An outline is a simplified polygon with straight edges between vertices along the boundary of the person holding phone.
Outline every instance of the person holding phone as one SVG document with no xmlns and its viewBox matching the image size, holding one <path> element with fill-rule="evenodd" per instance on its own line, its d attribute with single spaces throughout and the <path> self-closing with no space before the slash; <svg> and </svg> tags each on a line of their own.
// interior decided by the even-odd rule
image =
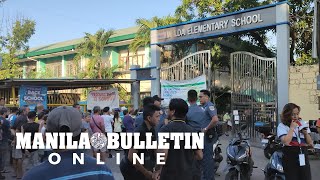
<svg viewBox="0 0 320 180">
<path fill-rule="evenodd" d="M 284 145 L 283 152 L 283 168 L 286 179 L 295 180 L 300 180 L 302 179 L 307 180 L 311 180 L 311 173 L 309 161 L 307 151 L 308 146 L 313 146 L 313 142 L 309 134 L 310 130 L 306 123 L 299 117 L 299 115 L 301 108 L 297 105 L 293 103 L 289 103 L 284 106 L 281 116 L 281 122 L 277 128 L 277 135 Z"/>
</svg>

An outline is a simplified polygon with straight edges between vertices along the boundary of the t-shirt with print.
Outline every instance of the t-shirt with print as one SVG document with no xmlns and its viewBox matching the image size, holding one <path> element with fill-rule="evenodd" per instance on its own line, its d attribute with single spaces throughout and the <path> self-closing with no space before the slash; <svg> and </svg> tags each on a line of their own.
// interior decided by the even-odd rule
<svg viewBox="0 0 320 180">
<path fill-rule="evenodd" d="M 113 117 L 110 115 L 102 115 L 103 120 L 104 118 L 105 131 L 108 133 L 112 133 L 113 128 L 112 130 L 112 124 L 114 121 L 113 122 Z"/>
<path fill-rule="evenodd" d="M 303 120 L 299 120 L 298 127 L 295 128 L 294 131 L 292 140 L 289 145 L 292 146 L 299 146 L 298 138 L 300 138 L 301 142 L 302 145 L 306 144 L 306 141 L 304 135 L 299 131 L 306 127 L 307 128 L 307 132 L 309 133 L 311 132 L 308 126 Z M 282 123 L 280 123 L 277 128 L 277 135 L 279 139 L 284 136 L 289 132 L 290 128 L 290 127 Z"/>
<path fill-rule="evenodd" d="M 101 131 L 104 131 L 104 127 L 105 127 L 103 118 L 99 115 L 93 115 L 93 116 L 90 121 L 90 126 L 93 132 L 94 133 L 98 132 L 101 133 L 105 133 Z"/>
</svg>

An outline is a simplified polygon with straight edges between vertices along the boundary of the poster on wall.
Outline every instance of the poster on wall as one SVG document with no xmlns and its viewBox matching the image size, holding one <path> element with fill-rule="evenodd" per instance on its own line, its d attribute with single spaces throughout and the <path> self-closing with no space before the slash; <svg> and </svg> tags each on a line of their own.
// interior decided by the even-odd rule
<svg viewBox="0 0 320 180">
<path fill-rule="evenodd" d="M 117 89 L 111 89 L 107 90 L 91 91 L 88 93 L 87 104 L 87 108 L 88 110 L 92 110 L 94 106 L 100 106 L 101 110 L 102 109 L 105 107 L 110 107 L 110 109 L 117 108 L 119 108 L 119 94 Z"/>
<path fill-rule="evenodd" d="M 38 104 L 42 104 L 46 110 L 47 108 L 47 87 L 45 86 L 26 86 L 22 85 L 19 90 L 20 107 L 25 106 L 23 105 L 28 105 L 31 111 L 34 111 L 37 105 Z"/>
<path fill-rule="evenodd" d="M 185 100 L 187 103 L 187 92 L 192 89 L 197 91 L 199 95 L 200 90 L 205 89 L 207 89 L 206 82 L 206 77 L 207 76 L 203 75 L 196 78 L 187 80 L 179 81 L 173 81 L 161 80 L 161 97 L 164 99 L 162 103 L 163 106 L 168 106 L 171 98 L 181 98 Z"/>
</svg>

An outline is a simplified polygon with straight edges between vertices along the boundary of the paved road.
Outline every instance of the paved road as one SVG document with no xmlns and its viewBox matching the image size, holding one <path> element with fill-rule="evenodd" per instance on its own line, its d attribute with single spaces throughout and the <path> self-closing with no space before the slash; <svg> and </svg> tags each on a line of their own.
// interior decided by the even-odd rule
<svg viewBox="0 0 320 180">
<path fill-rule="evenodd" d="M 264 157 L 262 148 L 256 147 L 252 147 L 253 155 L 253 159 L 257 168 L 253 170 L 252 180 L 262 180 L 264 179 L 264 175 L 262 170 L 265 166 L 269 160 Z M 221 180 L 225 179 L 225 174 L 223 170 L 226 165 L 226 154 L 225 150 L 230 138 L 231 137 L 222 136 L 220 139 L 223 158 L 224 158 L 218 170 L 218 174 L 220 174 L 220 176 L 216 176 L 215 180 Z M 116 164 L 116 158 L 112 158 L 107 160 L 107 164 L 113 173 L 115 180 L 123 180 L 119 167 L 120 166 Z M 320 168 L 320 159 L 318 158 L 310 157 L 311 161 L 310 160 L 313 180 L 315 180 L 319 179 L 320 175 L 319 166 Z M 6 173 L 6 179 L 14 179 L 11 173 Z M 115 156 L 115 153 L 119 153 L 123 156 L 123 151 L 114 151 L 113 153 Z"/>
</svg>

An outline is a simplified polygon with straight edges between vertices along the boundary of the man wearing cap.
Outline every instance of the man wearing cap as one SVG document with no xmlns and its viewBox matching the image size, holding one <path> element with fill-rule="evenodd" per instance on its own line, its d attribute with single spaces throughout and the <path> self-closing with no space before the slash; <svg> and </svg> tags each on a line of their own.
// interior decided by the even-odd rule
<svg viewBox="0 0 320 180">
<path fill-rule="evenodd" d="M 142 113 L 138 115 L 135 120 L 135 128 L 136 130 L 139 126 L 140 127 L 144 120 L 143 118 L 143 114 Z M 144 109 L 147 105 L 151 104 L 154 104 L 154 98 L 153 98 L 149 96 L 148 96 L 144 98 L 143 101 L 143 107 Z"/>
<path fill-rule="evenodd" d="M 61 159 L 60 163 L 56 165 L 53 165 L 46 161 L 38 166 L 28 171 L 22 179 L 28 180 L 41 179 L 68 179 L 91 180 L 101 179 L 108 180 L 114 180 L 112 173 L 109 168 L 105 165 L 97 164 L 97 160 L 93 158 L 86 154 L 84 154 L 84 164 L 77 163 L 73 166 L 73 153 L 77 153 L 80 158 L 81 156 L 80 151 L 76 150 L 53 150 L 60 155 Z M 75 109 L 71 107 L 63 106 L 54 109 L 49 113 L 47 121 L 47 132 L 73 132 L 73 141 L 79 141 L 81 132 L 82 118 L 79 112 Z"/>
<path fill-rule="evenodd" d="M 158 106 L 161 110 L 160 113 L 160 120 L 158 125 L 157 125 L 155 130 L 157 134 L 160 131 L 161 127 L 165 125 L 165 120 L 167 117 L 164 111 L 162 110 L 164 109 L 161 109 L 161 101 L 165 99 L 161 98 L 157 95 L 156 95 L 154 96 L 153 97 L 154 101 L 154 105 Z"/>
</svg>

